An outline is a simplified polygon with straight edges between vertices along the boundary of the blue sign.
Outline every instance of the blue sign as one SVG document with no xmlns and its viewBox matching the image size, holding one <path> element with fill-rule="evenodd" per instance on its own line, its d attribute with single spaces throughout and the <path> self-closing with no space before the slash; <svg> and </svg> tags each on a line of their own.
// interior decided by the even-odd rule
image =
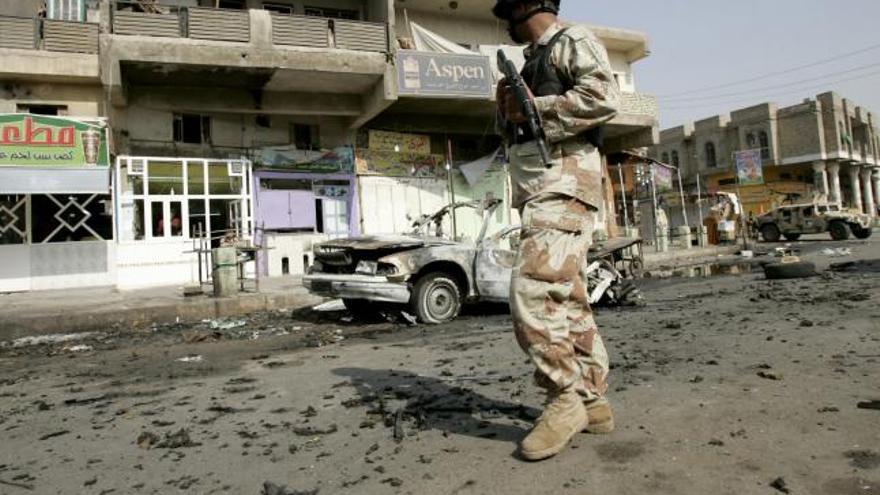
<svg viewBox="0 0 880 495">
<path fill-rule="evenodd" d="M 404 96 L 409 95 L 427 96 L 489 98 L 492 87 L 493 74 L 489 56 L 414 51 L 410 50 L 399 50 L 397 56 L 399 94 Z"/>
</svg>

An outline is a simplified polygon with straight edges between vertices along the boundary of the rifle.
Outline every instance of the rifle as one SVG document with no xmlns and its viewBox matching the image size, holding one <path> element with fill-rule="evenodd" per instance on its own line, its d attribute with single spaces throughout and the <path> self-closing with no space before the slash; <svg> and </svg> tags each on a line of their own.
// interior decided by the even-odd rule
<svg viewBox="0 0 880 495">
<path fill-rule="evenodd" d="M 546 134 L 541 124 L 534 101 L 530 97 L 526 83 L 518 72 L 514 63 L 508 59 L 503 50 L 498 50 L 497 54 L 499 70 L 504 74 L 506 84 L 514 93 L 516 99 L 520 106 L 520 110 L 526 119 L 525 124 L 534 136 L 542 162 L 547 168 L 551 168 L 553 163 L 547 143 Z M 517 132 L 514 128 L 513 135 Z"/>
</svg>

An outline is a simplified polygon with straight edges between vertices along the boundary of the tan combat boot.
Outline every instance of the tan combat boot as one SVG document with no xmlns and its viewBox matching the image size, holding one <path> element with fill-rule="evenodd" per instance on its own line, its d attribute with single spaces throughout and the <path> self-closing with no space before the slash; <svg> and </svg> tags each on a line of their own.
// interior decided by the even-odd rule
<svg viewBox="0 0 880 495">
<path fill-rule="evenodd" d="M 604 397 L 585 405 L 588 415 L 589 420 L 588 425 L 585 429 L 586 433 L 597 434 L 607 434 L 613 432 L 615 428 L 614 416 L 609 402 Z"/>
<path fill-rule="evenodd" d="M 550 400 L 543 413 L 538 419 L 535 426 L 521 443 L 520 447 L 521 455 L 527 460 L 535 461 L 549 458 L 560 452 L 568 443 L 573 436 L 587 427 L 589 422 L 587 412 L 583 402 L 583 398 L 572 388 L 551 394 Z"/>
</svg>

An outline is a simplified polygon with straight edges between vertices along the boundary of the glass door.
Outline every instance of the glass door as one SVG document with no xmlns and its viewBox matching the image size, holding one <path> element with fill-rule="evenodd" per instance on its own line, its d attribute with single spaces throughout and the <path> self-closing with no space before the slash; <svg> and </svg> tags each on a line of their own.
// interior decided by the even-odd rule
<svg viewBox="0 0 880 495">
<path fill-rule="evenodd" d="M 184 236 L 184 232 L 188 223 L 183 210 L 183 202 L 180 198 L 170 199 L 166 198 L 158 199 L 151 198 L 148 209 L 145 213 L 148 215 L 146 219 L 146 224 L 150 226 L 148 231 L 150 239 L 156 239 L 179 238 Z"/>
</svg>

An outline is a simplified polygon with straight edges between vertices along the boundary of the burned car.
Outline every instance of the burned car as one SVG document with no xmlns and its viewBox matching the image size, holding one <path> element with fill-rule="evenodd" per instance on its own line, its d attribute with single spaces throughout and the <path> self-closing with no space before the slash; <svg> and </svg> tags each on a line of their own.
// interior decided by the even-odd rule
<svg viewBox="0 0 880 495">
<path fill-rule="evenodd" d="M 511 276 L 520 227 L 512 226 L 497 228 L 490 234 L 491 219 L 501 204 L 499 200 L 489 200 L 451 204 L 432 215 L 426 215 L 414 222 L 413 231 L 406 235 L 380 235 L 334 240 L 317 245 L 314 250 L 314 261 L 303 281 L 304 286 L 315 295 L 342 299 L 347 309 L 356 315 L 373 312 L 387 304 L 407 305 L 422 323 L 440 324 L 457 318 L 463 304 L 469 302 L 508 302 Z M 589 266 L 590 302 L 638 300 L 638 292 L 608 260 L 595 260 Z M 479 216 L 481 228 L 476 241 L 466 242 L 449 239 L 445 234 L 453 214 L 459 217 L 467 211 Z"/>
</svg>

